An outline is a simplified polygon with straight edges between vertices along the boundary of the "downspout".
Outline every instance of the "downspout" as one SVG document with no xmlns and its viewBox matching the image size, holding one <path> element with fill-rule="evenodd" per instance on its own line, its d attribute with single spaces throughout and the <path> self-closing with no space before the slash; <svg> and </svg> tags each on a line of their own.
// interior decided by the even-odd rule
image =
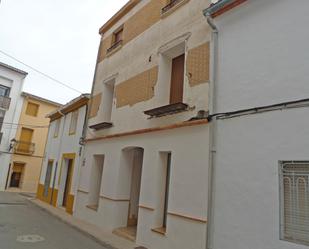
<svg viewBox="0 0 309 249">
<path fill-rule="evenodd" d="M 214 203 L 215 183 L 214 185 L 215 177 L 215 168 L 216 146 L 216 128 L 217 130 L 216 118 L 213 118 L 210 123 L 209 128 L 209 158 L 208 181 L 208 193 L 207 216 L 207 226 L 206 245 L 206 249 L 212 249 L 213 247 L 214 219 Z M 207 22 L 212 30 L 212 36 L 210 58 L 211 63 L 210 68 L 210 79 L 209 102 L 209 114 L 211 118 L 216 112 L 216 83 L 217 67 L 218 45 L 218 29 L 214 23 L 210 13 L 204 13 L 207 20 Z"/>
<path fill-rule="evenodd" d="M 56 178 L 59 162 L 59 156 L 61 152 L 62 141 L 63 137 L 65 122 L 65 114 L 58 110 L 58 112 L 63 118 L 63 123 L 62 125 L 61 134 L 59 134 L 60 141 L 58 151 L 58 157 L 56 163 L 55 171 L 54 172 L 53 183 L 51 197 L 50 202 L 51 206 L 53 203 L 54 191 L 56 182 Z M 60 155 L 60 159 L 61 161 L 61 157 Z M 60 121 L 61 123 L 61 120 Z"/>
</svg>

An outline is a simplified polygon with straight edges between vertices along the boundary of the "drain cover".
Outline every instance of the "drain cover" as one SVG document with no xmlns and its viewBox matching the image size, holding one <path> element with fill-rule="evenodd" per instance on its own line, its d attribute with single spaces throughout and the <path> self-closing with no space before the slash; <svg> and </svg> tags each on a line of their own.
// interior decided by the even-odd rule
<svg viewBox="0 0 309 249">
<path fill-rule="evenodd" d="M 16 240 L 19 242 L 24 243 L 35 243 L 40 242 L 45 240 L 42 236 L 38 235 L 20 235 L 22 236 L 18 236 Z"/>
</svg>

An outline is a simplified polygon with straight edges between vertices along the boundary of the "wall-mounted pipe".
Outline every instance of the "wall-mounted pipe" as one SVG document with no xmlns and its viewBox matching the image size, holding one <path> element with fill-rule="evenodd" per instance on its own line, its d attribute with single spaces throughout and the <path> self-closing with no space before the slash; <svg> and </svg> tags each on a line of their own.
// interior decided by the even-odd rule
<svg viewBox="0 0 309 249">
<path fill-rule="evenodd" d="M 209 153 L 208 176 L 208 192 L 207 215 L 207 224 L 206 245 L 206 249 L 213 249 L 213 242 L 214 220 L 214 199 L 215 183 L 214 185 L 215 177 L 215 169 L 216 147 L 216 131 L 217 127 L 215 118 L 210 122 L 209 129 Z M 216 111 L 216 82 L 217 68 L 218 46 L 218 29 L 214 23 L 210 13 L 206 13 L 206 18 L 208 24 L 212 30 L 211 43 L 211 49 L 210 56 L 211 54 L 210 62 L 210 78 L 209 101 L 209 110 L 210 118 Z"/>
</svg>

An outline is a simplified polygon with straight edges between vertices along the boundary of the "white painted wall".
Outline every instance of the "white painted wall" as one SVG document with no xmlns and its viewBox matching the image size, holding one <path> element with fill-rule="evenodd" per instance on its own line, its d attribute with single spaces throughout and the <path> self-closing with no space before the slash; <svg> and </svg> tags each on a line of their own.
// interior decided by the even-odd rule
<svg viewBox="0 0 309 249">
<path fill-rule="evenodd" d="M 228 249 L 232 248 L 243 249 L 304 249 L 309 247 L 279 240 L 279 187 L 278 160 L 308 160 L 309 137 L 308 120 L 309 108 L 299 108 L 252 115 L 217 121 L 218 128 L 216 133 L 217 147 L 215 170 L 216 174 L 215 181 L 214 249 Z M 308 51 L 309 47 L 309 31 L 307 27 L 309 20 L 307 13 L 309 2 L 305 0 L 294 1 L 288 0 L 263 0 L 255 1 L 251 0 L 214 19 L 219 31 L 219 47 L 218 80 L 216 86 L 217 112 L 232 111 L 305 98 L 309 97 L 308 73 L 309 57 Z"/>
<path fill-rule="evenodd" d="M 309 160 L 309 130 L 308 123 L 309 107 L 271 112 L 218 121 L 217 140 L 215 191 L 215 212 L 214 249 L 228 249 L 232 248 L 243 249 L 304 249 L 309 247 L 279 240 L 279 171 L 279 160 Z"/>
<path fill-rule="evenodd" d="M 217 112 L 222 112 L 240 109 L 305 98 L 309 98 L 309 76 L 308 72 L 309 66 L 309 53 L 305 52 L 309 49 L 309 30 L 305 24 L 309 22 L 309 17 L 306 12 L 309 6 L 308 0 L 300 0 L 296 1 L 290 0 L 251 0 L 241 5 L 219 17 L 214 19 L 219 31 L 219 47 L 218 82 L 216 86 L 217 94 Z"/>
<path fill-rule="evenodd" d="M 210 33 L 206 20 L 202 14 L 202 10 L 209 6 L 210 1 L 200 0 L 191 0 L 169 16 L 160 20 L 141 34 L 125 45 L 118 51 L 98 64 L 97 75 L 95 81 L 94 92 L 98 93 L 103 90 L 103 82 L 115 74 L 115 85 L 116 85 L 137 75 L 155 66 L 159 65 L 159 78 L 155 88 L 155 96 L 151 99 L 147 101 L 138 103 L 132 106 L 125 106 L 120 108 L 116 108 L 116 102 L 114 101 L 111 120 L 114 125 L 112 128 L 102 131 L 88 134 L 89 137 L 96 135 L 104 135 L 144 128 L 155 127 L 159 125 L 164 125 L 187 120 L 196 115 L 199 110 L 208 110 L 208 82 L 192 87 L 189 85 L 189 81 L 186 74 L 184 81 L 184 102 L 194 109 L 193 110 L 157 119 L 149 119 L 143 112 L 147 110 L 169 104 L 169 92 L 170 86 L 169 84 L 170 76 L 160 77 L 161 72 L 164 71 L 162 56 L 159 52 L 160 47 L 172 41 L 179 36 L 190 33 L 189 37 L 185 45 L 185 52 L 190 49 L 198 46 L 210 40 Z M 107 37 L 130 17 L 150 1 L 148 0 L 143 0 L 134 9 L 120 20 L 108 31 L 104 34 L 103 39 Z M 97 117 L 91 119 L 89 124 L 96 124 L 104 121 L 104 105 L 101 104 Z M 150 55 L 152 59 L 150 63 L 149 60 Z M 104 93 L 102 102 L 104 104 Z"/>
<path fill-rule="evenodd" d="M 10 144 L 11 139 L 15 138 L 16 130 L 17 132 L 16 125 L 12 125 L 12 123 L 18 124 L 23 102 L 23 98 L 21 95 L 22 90 L 25 77 L 25 75 L 12 70 L 0 65 L 0 84 L 11 88 L 10 94 L 11 102 L 9 109 L 6 111 L 4 121 L 1 132 L 3 132 L 2 140 L 0 146 L 0 159 L 1 163 L 0 170 L 0 191 L 4 190 L 7 178 L 8 171 L 9 165 L 11 159 L 11 155 L 3 152 L 8 152 Z"/>
<path fill-rule="evenodd" d="M 140 147 L 144 149 L 141 183 L 141 190 L 139 204 L 156 209 L 152 211 L 139 208 L 138 232 L 137 243 L 144 245 L 150 249 L 177 249 L 181 248 L 192 249 L 205 249 L 206 229 L 207 224 L 168 215 L 167 233 L 165 237 L 150 230 L 158 227 L 158 217 L 162 217 L 160 206 L 162 202 L 160 194 L 161 190 L 162 165 L 160 151 L 172 152 L 171 178 L 169 207 L 169 211 L 175 213 L 202 219 L 207 219 L 207 181 L 208 169 L 207 165 L 208 159 L 208 125 L 201 126 L 187 127 L 171 130 L 92 142 L 86 145 L 86 164 L 81 169 L 81 175 L 78 195 L 75 216 L 88 221 L 104 229 L 111 231 L 116 228 L 125 227 L 127 223 L 128 202 L 116 202 L 101 198 L 97 212 L 87 207 L 89 198 L 87 192 L 91 191 L 91 167 L 96 154 L 105 154 L 105 158 L 101 189 L 100 195 L 109 197 L 113 199 L 130 199 L 129 177 L 125 177 L 131 173 L 124 161 L 122 149 L 133 147 Z"/>
<path fill-rule="evenodd" d="M 71 119 L 72 112 L 67 114 L 61 118 L 59 133 L 58 137 L 54 138 L 54 133 L 56 125 L 56 121 L 51 122 L 48 134 L 48 138 L 46 146 L 45 155 L 42 168 L 40 179 L 40 184 L 44 184 L 46 173 L 47 165 L 49 160 L 54 160 L 52 175 L 51 179 L 50 187 L 53 187 L 53 181 L 56 173 L 55 184 L 55 188 L 59 190 L 59 196 L 58 200 L 60 201 L 64 188 L 64 181 L 60 181 L 60 187 L 59 184 L 59 180 L 61 168 L 62 158 L 62 154 L 72 153 L 76 154 L 74 165 L 72 181 L 72 185 L 70 193 L 75 196 L 77 191 L 79 171 L 82 161 L 81 157 L 80 152 L 81 145 L 79 144 L 80 138 L 82 135 L 83 128 L 86 112 L 86 106 L 82 106 L 79 110 L 78 120 L 77 125 L 76 133 L 73 135 L 69 135 L 69 130 Z M 56 168 L 56 163 L 58 163 L 57 170 L 55 173 Z M 57 204 L 61 205 L 61 201 Z"/>
</svg>

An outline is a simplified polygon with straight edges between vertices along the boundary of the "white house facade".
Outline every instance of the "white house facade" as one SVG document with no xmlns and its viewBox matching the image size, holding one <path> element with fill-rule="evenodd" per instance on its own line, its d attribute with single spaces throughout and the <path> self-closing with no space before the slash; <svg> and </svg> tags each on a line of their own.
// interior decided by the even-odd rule
<svg viewBox="0 0 309 249">
<path fill-rule="evenodd" d="M 213 25 L 213 48 L 216 48 L 213 64 L 215 68 L 214 111 L 213 124 L 214 140 L 212 145 L 215 153 L 211 168 L 214 182 L 209 187 L 212 202 L 208 204 L 212 214 L 209 218 L 208 243 L 207 248 L 218 249 L 236 248 L 241 249 L 306 249 L 309 244 L 309 125 L 309 73 L 309 30 L 307 26 L 309 19 L 308 13 L 309 1 L 274 0 L 238 1 L 223 0 L 204 11 Z"/>
<path fill-rule="evenodd" d="M 39 199 L 57 207 L 64 207 L 66 211 L 71 214 L 73 213 L 75 206 L 75 198 L 77 191 L 79 173 L 83 155 L 83 146 L 81 142 L 81 137 L 83 136 L 85 119 L 87 112 L 87 107 L 89 98 L 89 94 L 84 94 L 71 101 L 54 112 L 48 115 L 51 121 L 50 124 L 45 152 L 37 194 L 38 199 Z"/>
<path fill-rule="evenodd" d="M 81 167 L 80 182 L 78 188 L 75 216 L 92 223 L 104 229 L 134 241 L 138 244 L 150 249 L 201 249 L 206 247 L 208 155 L 209 131 L 207 116 L 208 109 L 209 69 L 209 54 L 210 30 L 201 10 L 208 7 L 211 2 L 202 0 L 180 0 L 176 1 L 154 0 L 131 0 L 100 29 L 101 43 L 93 88 L 85 151 L 85 166 Z"/>
<path fill-rule="evenodd" d="M 12 139 L 14 139 L 17 131 L 16 125 L 18 124 L 23 102 L 23 97 L 21 96 L 24 80 L 27 75 L 27 73 L 23 71 L 5 64 L 0 63 L 0 129 L 1 133 L 0 134 L 0 163 L 1 161 L 0 170 L 0 191 L 3 191 L 6 187 L 8 183 L 8 176 L 9 166 L 11 158 L 11 149 Z"/>
</svg>

